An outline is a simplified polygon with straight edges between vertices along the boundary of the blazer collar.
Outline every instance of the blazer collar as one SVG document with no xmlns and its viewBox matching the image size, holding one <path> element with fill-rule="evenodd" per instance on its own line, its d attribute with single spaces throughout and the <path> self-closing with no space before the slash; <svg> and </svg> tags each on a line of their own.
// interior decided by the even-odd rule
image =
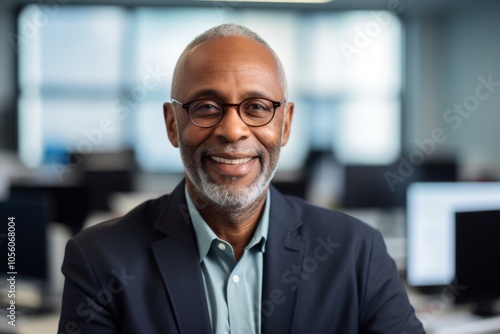
<svg viewBox="0 0 500 334">
<path fill-rule="evenodd" d="M 271 206 L 269 236 L 264 257 L 264 270 L 262 304 L 262 333 L 292 333 L 294 314 L 296 310 L 296 300 L 300 285 L 300 279 L 293 270 L 302 264 L 307 243 L 302 238 L 302 222 L 296 208 L 290 204 L 288 200 L 273 187 L 271 187 Z"/>
<path fill-rule="evenodd" d="M 185 227 L 192 224 L 184 192 L 185 184 L 185 180 L 183 179 L 166 199 L 166 202 L 161 203 L 160 213 L 157 218 L 154 225 L 155 228 L 168 235 L 172 234 L 177 229 L 180 227 Z"/>
<path fill-rule="evenodd" d="M 202 274 L 200 266 L 196 240 L 184 194 L 184 181 L 182 181 L 168 197 L 154 226 L 168 236 L 165 238 L 154 242 L 152 246 L 154 255 L 162 276 L 177 322 L 180 333 L 211 333 L 211 325 Z"/>
<path fill-rule="evenodd" d="M 184 191 L 185 181 L 182 181 L 169 196 L 154 226 L 168 236 L 164 239 L 157 241 L 153 244 L 153 251 L 170 298 L 178 323 L 181 333 L 207 333 L 211 332 L 211 326 L 202 274 L 199 264 L 199 257 L 195 235 L 188 209 Z M 293 269 L 302 263 L 305 252 L 305 244 L 301 231 L 302 222 L 295 209 L 284 196 L 271 186 L 271 203 L 268 239 L 266 243 L 266 251 L 264 255 L 264 270 L 262 300 L 262 333 L 291 333 L 293 329 L 293 315 L 295 311 L 296 297 L 300 284 L 300 280 L 293 276 Z"/>
</svg>

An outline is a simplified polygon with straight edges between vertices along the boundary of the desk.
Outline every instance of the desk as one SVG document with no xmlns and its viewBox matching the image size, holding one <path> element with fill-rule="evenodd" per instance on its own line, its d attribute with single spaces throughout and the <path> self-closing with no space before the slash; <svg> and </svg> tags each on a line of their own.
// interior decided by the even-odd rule
<svg viewBox="0 0 500 334">
<path fill-rule="evenodd" d="M 16 314 L 16 326 L 11 326 L 7 324 L 7 321 L 0 321 L 0 334 L 53 334 L 57 333 L 57 330 L 59 318 L 59 311 L 52 313 L 46 313 L 42 315 L 26 315 Z M 4 315 L 3 318 L 7 319 Z"/>
<path fill-rule="evenodd" d="M 419 315 L 423 321 L 428 334 L 463 334 L 500 333 L 500 316 L 491 318 L 481 319 L 470 314 L 466 308 L 445 307 L 443 310 L 437 308 L 424 314 L 420 313 Z M 2 322 L 0 329 L 0 333 L 5 334 L 52 334 L 56 333 L 59 319 L 59 313 L 54 313 L 41 316 L 32 316 L 20 319 L 15 327 L 9 326 Z"/>
<path fill-rule="evenodd" d="M 426 326 L 428 334 L 461 334 L 500 333 L 500 316 L 488 318 L 481 318 L 474 316 L 467 312 L 463 312 L 457 309 L 456 311 L 444 314 L 433 323 Z"/>
<path fill-rule="evenodd" d="M 448 300 L 440 295 L 422 295 L 412 289 L 407 287 L 408 294 L 411 303 L 416 309 L 417 316 L 422 322 L 428 334 L 465 334 L 500 333 L 500 311 L 499 316 L 484 318 L 474 315 L 470 311 L 470 305 L 454 305 L 452 301 Z"/>
</svg>

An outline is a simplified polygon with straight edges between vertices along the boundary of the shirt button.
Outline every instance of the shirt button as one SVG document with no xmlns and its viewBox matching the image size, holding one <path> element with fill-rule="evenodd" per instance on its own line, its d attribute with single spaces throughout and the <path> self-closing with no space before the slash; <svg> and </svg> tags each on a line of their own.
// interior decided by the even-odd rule
<svg viewBox="0 0 500 334">
<path fill-rule="evenodd" d="M 219 243 L 218 246 L 219 249 L 223 251 L 226 250 L 226 247 L 224 243 Z"/>
<path fill-rule="evenodd" d="M 234 283 L 237 283 L 241 280 L 240 279 L 238 275 L 234 275 L 232 278 L 232 279 Z"/>
</svg>

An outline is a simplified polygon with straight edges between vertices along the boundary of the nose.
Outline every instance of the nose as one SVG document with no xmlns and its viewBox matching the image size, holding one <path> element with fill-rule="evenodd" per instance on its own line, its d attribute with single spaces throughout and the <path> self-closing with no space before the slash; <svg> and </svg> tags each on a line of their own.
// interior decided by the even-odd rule
<svg viewBox="0 0 500 334">
<path fill-rule="evenodd" d="M 215 126 L 214 135 L 226 142 L 236 142 L 248 138 L 250 134 L 249 126 L 246 125 L 240 117 L 236 106 L 227 106 L 220 122 Z"/>
</svg>

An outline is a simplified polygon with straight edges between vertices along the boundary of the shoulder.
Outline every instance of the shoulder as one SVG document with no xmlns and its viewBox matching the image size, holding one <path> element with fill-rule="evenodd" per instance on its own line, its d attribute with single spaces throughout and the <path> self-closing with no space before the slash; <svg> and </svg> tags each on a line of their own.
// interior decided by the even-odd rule
<svg viewBox="0 0 500 334">
<path fill-rule="evenodd" d="M 78 243 L 84 245 L 88 244 L 93 246 L 102 245 L 111 245 L 119 243 L 129 243 L 133 239 L 135 244 L 142 239 L 154 239 L 160 232 L 155 229 L 154 225 L 161 214 L 168 200 L 169 195 L 165 195 L 156 199 L 152 199 L 142 203 L 123 216 L 99 223 L 82 231 L 73 238 Z"/>
<path fill-rule="evenodd" d="M 102 280 L 101 284 L 105 284 L 111 272 L 115 269 L 125 268 L 137 272 L 151 267 L 151 250 L 152 244 L 165 238 L 165 234 L 153 226 L 161 216 L 168 199 L 167 195 L 158 198 L 144 202 L 125 215 L 96 225 L 85 229 L 68 241 L 65 252 L 65 256 L 62 270 L 65 275 L 82 275 L 82 273 L 92 272 L 97 279 Z"/>
<path fill-rule="evenodd" d="M 334 232 L 338 236 L 351 237 L 356 236 L 357 239 L 362 238 L 367 238 L 371 239 L 375 235 L 380 234 L 377 230 L 356 218 L 340 211 L 319 207 L 299 198 L 293 196 L 283 195 L 278 193 L 278 195 L 273 196 L 272 201 L 277 197 L 282 197 L 277 202 L 278 205 L 288 207 L 283 210 L 291 210 L 293 216 L 302 222 L 304 231 L 318 233 L 327 232 L 331 233 Z"/>
</svg>

